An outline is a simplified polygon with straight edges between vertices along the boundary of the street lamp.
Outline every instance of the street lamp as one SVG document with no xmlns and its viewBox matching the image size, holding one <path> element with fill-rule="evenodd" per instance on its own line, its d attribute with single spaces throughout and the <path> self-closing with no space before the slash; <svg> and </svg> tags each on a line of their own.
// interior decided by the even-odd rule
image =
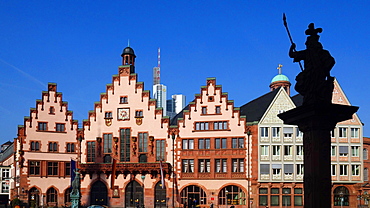
<svg viewBox="0 0 370 208">
<path fill-rule="evenodd" d="M 247 132 L 247 146 L 248 144 L 247 148 L 248 152 L 247 159 L 248 159 L 247 164 L 248 164 L 247 171 L 248 171 L 247 176 L 248 177 L 247 188 L 248 195 L 247 208 L 251 207 L 250 206 L 250 198 L 251 200 L 250 193 L 250 179 L 251 181 L 250 174 L 250 153 L 251 155 L 250 146 L 250 137 L 252 133 L 249 129 Z"/>
<path fill-rule="evenodd" d="M 143 198 L 142 207 L 144 208 L 145 206 L 144 201 L 145 203 L 145 188 L 144 181 L 146 176 L 144 175 L 146 174 L 142 174 L 141 177 L 143 184 Z"/>
<path fill-rule="evenodd" d="M 175 184 L 174 186 L 175 180 L 175 167 L 174 169 L 175 165 L 174 158 L 175 158 L 174 153 L 175 135 L 176 134 L 172 133 L 172 167 L 173 165 L 172 172 L 172 177 L 173 175 L 172 180 L 173 180 L 172 185 L 172 202 L 173 208 L 175 208 L 174 196 L 175 192 Z"/>
</svg>

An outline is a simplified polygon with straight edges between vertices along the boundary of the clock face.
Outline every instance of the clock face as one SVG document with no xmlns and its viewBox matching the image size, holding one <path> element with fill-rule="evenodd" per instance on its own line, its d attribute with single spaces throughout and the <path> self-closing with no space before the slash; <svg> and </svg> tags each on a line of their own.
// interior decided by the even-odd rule
<svg viewBox="0 0 370 208">
<path fill-rule="evenodd" d="M 118 120 L 129 120 L 129 109 L 127 108 L 119 108 L 118 111 Z"/>
</svg>

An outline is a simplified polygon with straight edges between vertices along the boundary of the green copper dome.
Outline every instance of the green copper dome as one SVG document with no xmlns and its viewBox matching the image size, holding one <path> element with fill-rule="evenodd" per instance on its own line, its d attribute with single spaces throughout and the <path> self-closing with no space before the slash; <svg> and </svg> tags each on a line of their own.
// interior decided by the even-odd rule
<svg viewBox="0 0 370 208">
<path fill-rule="evenodd" d="M 271 83 L 279 81 L 286 81 L 290 82 L 287 76 L 283 75 L 284 74 L 280 74 L 276 75 L 272 80 Z"/>
</svg>

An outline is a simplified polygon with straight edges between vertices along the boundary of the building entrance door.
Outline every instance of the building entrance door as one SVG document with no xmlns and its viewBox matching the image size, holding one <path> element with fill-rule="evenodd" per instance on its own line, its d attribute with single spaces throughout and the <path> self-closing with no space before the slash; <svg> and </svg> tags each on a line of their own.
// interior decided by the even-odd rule
<svg viewBox="0 0 370 208">
<path fill-rule="evenodd" d="M 142 207 L 143 203 L 144 194 L 143 191 L 143 187 L 136 181 L 132 181 L 126 186 L 125 193 L 125 207 L 127 208 L 131 208 Z"/>
<path fill-rule="evenodd" d="M 30 189 L 28 198 L 29 200 L 29 204 L 31 208 L 35 208 L 40 207 L 40 203 L 39 198 L 40 200 L 39 194 L 39 190 L 36 188 L 34 187 Z"/>
<path fill-rule="evenodd" d="M 108 205 L 108 193 L 106 185 L 102 182 L 101 181 L 97 181 L 92 185 L 90 193 L 90 205 Z"/>
<path fill-rule="evenodd" d="M 162 183 L 160 182 L 158 182 L 155 187 L 155 208 L 165 208 L 166 206 L 166 189 L 164 188 L 162 188 Z"/>
</svg>

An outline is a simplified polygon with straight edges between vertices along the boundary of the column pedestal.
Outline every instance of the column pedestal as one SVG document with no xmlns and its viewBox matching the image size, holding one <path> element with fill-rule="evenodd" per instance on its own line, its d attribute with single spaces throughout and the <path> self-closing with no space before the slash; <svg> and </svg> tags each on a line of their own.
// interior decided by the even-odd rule
<svg viewBox="0 0 370 208">
<path fill-rule="evenodd" d="M 314 104 L 316 105 L 301 106 L 278 115 L 278 117 L 284 121 L 284 124 L 297 125 L 304 134 L 303 136 L 304 160 L 304 208 L 331 208 L 331 189 L 332 185 L 331 180 L 331 159 L 330 155 L 331 149 L 331 136 L 330 132 L 334 129 L 337 123 L 346 120 L 351 119 L 353 114 L 358 110 L 358 107 L 333 104 L 326 105 Z"/>
</svg>

